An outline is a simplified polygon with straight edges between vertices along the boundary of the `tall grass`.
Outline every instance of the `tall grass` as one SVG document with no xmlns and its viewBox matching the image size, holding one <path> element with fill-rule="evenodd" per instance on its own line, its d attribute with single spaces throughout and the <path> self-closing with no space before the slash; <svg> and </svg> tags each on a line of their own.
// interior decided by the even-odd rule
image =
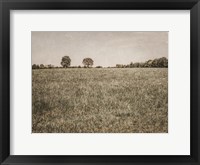
<svg viewBox="0 0 200 165">
<path fill-rule="evenodd" d="M 77 69 L 56 69 L 32 70 L 32 133 L 54 133 L 58 132 L 67 133 L 149 133 L 161 133 L 168 131 L 168 72 L 167 68 L 123 68 L 119 69 L 115 68 L 97 68 Z"/>
</svg>

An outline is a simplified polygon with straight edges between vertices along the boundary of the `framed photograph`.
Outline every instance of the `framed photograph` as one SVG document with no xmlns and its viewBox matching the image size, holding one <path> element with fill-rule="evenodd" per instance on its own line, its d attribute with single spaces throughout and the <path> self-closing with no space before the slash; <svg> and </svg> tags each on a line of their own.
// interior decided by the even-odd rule
<svg viewBox="0 0 200 165">
<path fill-rule="evenodd" d="M 0 92 L 0 115 L 1 119 L 0 128 L 0 161 L 2 165 L 11 164 L 105 164 L 152 164 L 156 163 L 163 164 L 200 164 L 199 154 L 200 150 L 199 143 L 200 134 L 199 127 L 200 114 L 199 109 L 199 70 L 198 66 L 200 62 L 199 53 L 199 30 L 200 4 L 198 0 L 176 0 L 172 1 L 142 0 L 93 0 L 64 0 L 60 1 L 52 0 L 0 0 L 0 7 L 0 51 L 0 77 Z"/>
</svg>

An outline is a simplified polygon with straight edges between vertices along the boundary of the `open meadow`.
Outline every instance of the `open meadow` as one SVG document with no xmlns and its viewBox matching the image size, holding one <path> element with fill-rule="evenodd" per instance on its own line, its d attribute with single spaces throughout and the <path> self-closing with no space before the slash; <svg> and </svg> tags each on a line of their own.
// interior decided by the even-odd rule
<svg viewBox="0 0 200 165">
<path fill-rule="evenodd" d="M 168 133 L 168 68 L 69 68 L 65 69 L 62 69 L 40 69 L 32 70 L 32 132 L 35 133 L 117 133 Z"/>
</svg>

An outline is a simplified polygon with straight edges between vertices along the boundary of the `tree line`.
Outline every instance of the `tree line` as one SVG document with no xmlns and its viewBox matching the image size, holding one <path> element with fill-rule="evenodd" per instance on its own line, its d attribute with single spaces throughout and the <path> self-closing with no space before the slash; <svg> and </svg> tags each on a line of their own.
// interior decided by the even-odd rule
<svg viewBox="0 0 200 165">
<path fill-rule="evenodd" d="M 134 62 L 136 63 L 131 62 L 131 63 L 126 65 L 122 64 L 116 64 L 116 66 L 114 67 L 106 67 L 109 68 L 168 68 L 168 59 L 165 57 L 161 57 L 163 58 L 157 58 L 153 60 L 149 60 L 145 62 Z M 80 66 L 71 66 L 71 60 L 69 56 L 63 56 L 61 60 L 61 67 L 56 66 L 49 64 L 50 65 L 39 64 L 41 65 L 34 64 L 32 65 L 32 69 L 44 69 L 49 68 L 47 69 L 56 68 L 89 68 L 93 66 L 94 62 L 91 58 L 84 58 L 82 62 L 83 66 L 83 67 L 79 65 Z M 96 66 L 96 68 L 104 68 L 101 66 Z"/>
<path fill-rule="evenodd" d="M 163 58 L 157 58 L 153 60 L 149 60 L 145 62 L 137 62 L 135 63 L 131 62 L 130 64 L 126 65 L 120 64 L 116 64 L 116 67 L 119 68 L 168 68 L 168 59 L 165 57 L 161 57 Z"/>
<path fill-rule="evenodd" d="M 62 57 L 61 61 L 60 65 L 61 63 L 62 68 L 79 68 L 83 68 L 79 65 L 80 66 L 71 66 L 71 60 L 69 56 L 65 56 L 63 57 Z M 32 69 L 44 69 L 49 68 L 47 69 L 56 68 L 61 68 L 61 67 L 56 66 L 55 68 L 55 66 L 50 64 L 49 65 L 39 64 L 41 65 L 33 64 L 32 67 Z M 82 62 L 82 63 L 84 66 L 84 68 L 88 68 L 93 66 L 94 61 L 90 58 L 84 58 Z"/>
</svg>

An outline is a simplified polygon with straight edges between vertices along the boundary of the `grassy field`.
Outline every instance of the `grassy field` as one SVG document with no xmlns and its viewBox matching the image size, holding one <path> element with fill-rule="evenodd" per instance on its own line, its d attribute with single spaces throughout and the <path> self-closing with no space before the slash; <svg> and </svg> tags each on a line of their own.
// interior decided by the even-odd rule
<svg viewBox="0 0 200 165">
<path fill-rule="evenodd" d="M 32 71 L 32 133 L 82 133 L 159 133 L 168 132 L 168 69 L 166 68 L 111 68 L 105 69 L 107 68 L 78 69 L 73 68 L 69 69 L 41 69 Z"/>
</svg>

